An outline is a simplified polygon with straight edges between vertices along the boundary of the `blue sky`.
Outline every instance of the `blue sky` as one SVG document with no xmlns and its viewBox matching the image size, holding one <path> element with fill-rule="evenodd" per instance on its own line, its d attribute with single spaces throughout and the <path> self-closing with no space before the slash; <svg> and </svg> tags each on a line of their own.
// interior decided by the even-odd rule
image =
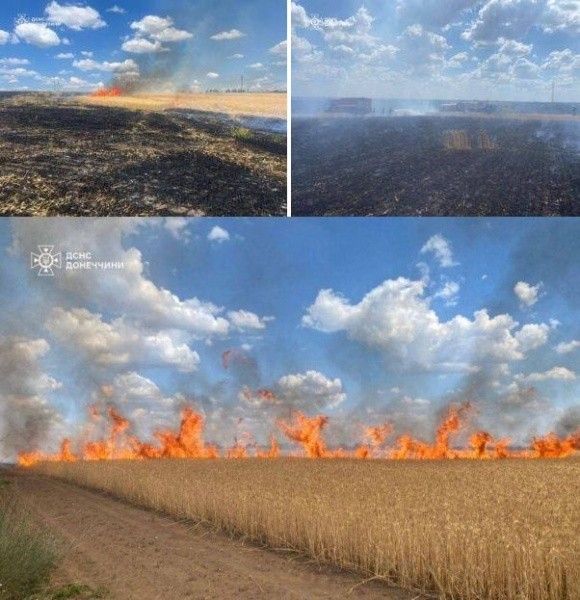
<svg viewBox="0 0 580 600">
<path fill-rule="evenodd" d="M 579 226 L 577 220 L 507 219 L 399 219 L 374 221 L 351 219 L 176 219 L 4 219 L 0 225 L 0 246 L 4 255 L 0 272 L 0 299 L 4 308 L 0 332 L 0 420 L 22 443 L 23 414 L 44 415 L 46 437 L 32 441 L 49 444 L 53 437 L 81 426 L 89 403 L 113 401 L 147 433 L 158 424 L 175 424 L 179 407 L 190 401 L 206 414 L 211 438 L 228 444 L 233 438 L 239 417 L 264 442 L 276 417 L 294 408 L 310 414 L 328 413 L 334 422 L 329 435 L 348 437 L 351 423 L 393 420 L 402 429 L 429 438 L 435 416 L 451 401 L 473 400 L 479 408 L 478 424 L 519 441 L 578 420 L 580 338 Z M 95 261 L 124 262 L 123 270 L 57 271 L 53 278 L 38 277 L 30 268 L 30 253 L 46 243 L 63 252 L 91 252 Z M 255 392 L 264 388 L 275 390 L 281 404 L 266 405 Z M 229 369 L 223 367 L 222 353 L 234 348 Z"/>
<path fill-rule="evenodd" d="M 74 2 L 51 0 L 20 0 L 0 3 L 0 90 L 47 90 L 90 91 L 115 79 L 126 84 L 138 84 L 144 89 L 152 88 L 156 91 L 222 89 L 239 86 L 241 75 L 245 77 L 247 88 L 257 90 L 286 89 L 286 6 L 283 0 L 252 0 L 242 3 L 225 0 L 135 0 Z"/>
<path fill-rule="evenodd" d="M 356 94 L 392 98 L 509 100 L 532 101 L 550 101 L 552 81 L 556 82 L 556 100 L 577 103 L 580 90 L 580 58 L 577 41 L 580 30 L 580 12 L 577 2 L 565 0 L 396 0 L 386 2 L 382 0 L 303 0 L 292 3 L 293 94 L 322 96 Z"/>
</svg>

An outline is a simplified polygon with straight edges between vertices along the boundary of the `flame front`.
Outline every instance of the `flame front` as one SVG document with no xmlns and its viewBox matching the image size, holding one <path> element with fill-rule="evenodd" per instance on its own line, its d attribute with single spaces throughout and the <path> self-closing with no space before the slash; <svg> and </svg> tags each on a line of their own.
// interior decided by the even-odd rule
<svg viewBox="0 0 580 600">
<path fill-rule="evenodd" d="M 539 458 L 564 458 L 580 451 L 580 430 L 563 439 L 552 433 L 534 438 L 528 449 L 510 449 L 510 439 L 496 439 L 486 431 L 471 432 L 468 448 L 458 448 L 453 445 L 454 435 L 467 428 L 467 418 L 474 409 L 470 403 L 457 407 L 450 407 L 435 433 L 435 441 L 430 444 L 406 434 L 398 436 L 390 448 L 386 443 L 394 431 L 393 424 L 387 423 L 365 428 L 362 442 L 353 449 L 329 448 L 324 436 L 324 431 L 329 422 L 329 416 L 319 415 L 311 417 L 296 411 L 289 420 L 278 419 L 276 427 L 288 441 L 298 446 L 300 450 L 289 455 L 310 458 L 340 458 L 414 460 Z M 276 458 L 282 454 L 280 444 L 274 432 L 270 435 L 270 446 L 262 449 L 249 431 L 242 432 L 230 448 L 220 449 L 215 445 L 206 443 L 204 436 L 204 417 L 188 406 L 182 412 L 178 431 L 164 430 L 153 433 L 154 442 L 146 442 L 131 434 L 131 422 L 110 405 L 103 415 L 96 406 L 90 406 L 91 421 L 96 424 L 107 422 L 108 434 L 100 439 L 85 442 L 62 439 L 58 453 L 48 455 L 38 451 L 20 453 L 18 458 L 19 466 L 30 467 L 42 461 L 63 462 L 110 460 L 141 460 L 163 458 L 212 458 L 225 457 L 235 459 L 250 458 Z M 244 422 L 240 418 L 236 423 L 239 428 Z"/>
<path fill-rule="evenodd" d="M 115 87 L 109 88 L 103 87 L 89 94 L 93 97 L 117 97 L 123 95 L 123 91 L 120 87 Z"/>
</svg>

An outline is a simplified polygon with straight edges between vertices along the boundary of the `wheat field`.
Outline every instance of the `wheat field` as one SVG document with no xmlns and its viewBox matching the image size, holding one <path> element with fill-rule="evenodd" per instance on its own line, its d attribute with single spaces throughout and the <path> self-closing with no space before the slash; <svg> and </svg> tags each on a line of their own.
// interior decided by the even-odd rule
<svg viewBox="0 0 580 600">
<path fill-rule="evenodd" d="M 432 461 L 389 461 L 281 459 L 211 460 L 211 459 L 61 463 L 42 463 L 36 467 L 38 472 L 111 493 L 126 500 L 173 516 L 209 523 L 225 531 L 277 547 L 291 548 L 324 563 L 328 563 L 446 599 L 577 600 L 580 596 L 580 460 Z"/>
<path fill-rule="evenodd" d="M 222 93 L 218 94 L 142 94 L 111 96 L 85 96 L 77 98 L 76 103 L 139 110 L 161 111 L 174 108 L 189 109 L 204 111 L 218 112 L 234 116 L 252 116 L 286 118 L 287 110 L 287 95 L 283 93 L 229 93 Z"/>
</svg>

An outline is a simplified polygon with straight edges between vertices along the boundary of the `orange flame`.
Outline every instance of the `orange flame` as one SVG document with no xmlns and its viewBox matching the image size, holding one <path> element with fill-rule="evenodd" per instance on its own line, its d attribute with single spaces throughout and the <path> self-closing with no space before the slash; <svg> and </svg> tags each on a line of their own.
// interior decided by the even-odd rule
<svg viewBox="0 0 580 600">
<path fill-rule="evenodd" d="M 101 88 L 91 93 L 91 97 L 117 97 L 123 95 L 123 90 L 118 87 L 114 87 L 110 88 Z"/>
<path fill-rule="evenodd" d="M 386 442 L 394 429 L 390 423 L 365 428 L 361 445 L 351 450 L 330 449 L 322 435 L 330 419 L 323 415 L 309 417 L 300 412 L 294 412 L 292 421 L 278 420 L 276 425 L 288 440 L 300 446 L 303 456 L 310 458 L 344 458 L 405 460 L 446 459 L 565 458 L 580 450 L 580 430 L 563 439 L 552 433 L 534 439 L 528 449 L 511 450 L 509 439 L 495 439 L 487 431 L 476 431 L 469 436 L 469 448 L 458 449 L 452 445 L 453 436 L 466 426 L 466 418 L 472 410 L 470 403 L 457 407 L 451 407 L 437 429 L 434 443 L 430 444 L 414 438 L 407 434 L 398 437 L 393 447 L 386 447 Z M 141 441 L 130 433 L 131 423 L 111 405 L 103 416 L 95 405 L 89 409 L 93 423 L 107 423 L 109 433 L 100 439 L 74 443 L 69 437 L 62 440 L 59 451 L 54 454 L 46 454 L 37 451 L 21 453 L 18 457 L 19 466 L 30 467 L 42 461 L 65 462 L 100 460 L 138 460 L 162 458 L 216 458 L 220 456 L 241 459 L 250 457 L 275 458 L 282 454 L 276 435 L 270 435 L 270 448 L 260 449 L 250 432 L 243 433 L 234 445 L 220 453 L 217 446 L 204 442 L 204 417 L 189 407 L 183 410 L 178 431 L 165 430 L 154 433 L 155 443 Z M 238 418 L 238 427 L 244 422 Z"/>
</svg>

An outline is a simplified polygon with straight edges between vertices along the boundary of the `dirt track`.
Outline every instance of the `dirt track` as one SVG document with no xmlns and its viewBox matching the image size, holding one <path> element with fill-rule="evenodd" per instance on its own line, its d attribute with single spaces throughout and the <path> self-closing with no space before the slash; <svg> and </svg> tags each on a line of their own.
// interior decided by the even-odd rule
<svg viewBox="0 0 580 600">
<path fill-rule="evenodd" d="M 409 600 L 420 596 L 373 582 L 363 583 L 360 578 L 327 568 L 321 569 L 289 553 L 269 551 L 211 532 L 205 527 L 177 522 L 90 491 L 34 474 L 15 472 L 8 475 L 15 482 L 16 488 L 29 502 L 34 515 L 64 541 L 67 549 L 66 558 L 54 578 L 55 585 L 86 584 L 95 589 L 102 586 L 108 590 L 107 598 L 122 600 L 180 600 L 185 598 L 200 600 L 266 599 L 277 600 L 360 598 L 368 600 Z"/>
</svg>

